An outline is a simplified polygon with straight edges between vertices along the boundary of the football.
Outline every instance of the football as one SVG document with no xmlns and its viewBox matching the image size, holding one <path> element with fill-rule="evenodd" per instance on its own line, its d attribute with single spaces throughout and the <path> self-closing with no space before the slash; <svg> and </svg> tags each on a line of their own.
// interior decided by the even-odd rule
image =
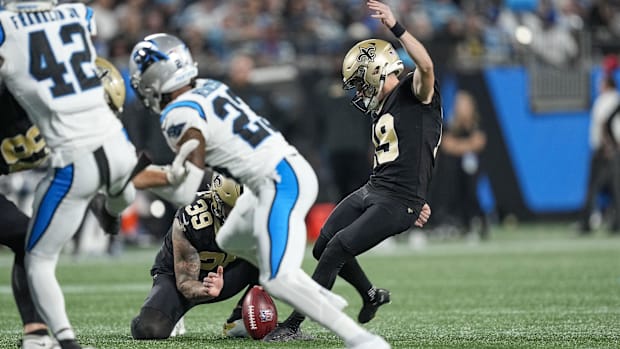
<svg viewBox="0 0 620 349">
<path fill-rule="evenodd" d="M 276 327 L 277 323 L 277 310 L 273 300 L 265 290 L 260 286 L 254 286 L 248 293 L 244 299 L 242 309 L 242 315 L 244 324 L 250 336 L 255 339 L 262 339 Z"/>
</svg>

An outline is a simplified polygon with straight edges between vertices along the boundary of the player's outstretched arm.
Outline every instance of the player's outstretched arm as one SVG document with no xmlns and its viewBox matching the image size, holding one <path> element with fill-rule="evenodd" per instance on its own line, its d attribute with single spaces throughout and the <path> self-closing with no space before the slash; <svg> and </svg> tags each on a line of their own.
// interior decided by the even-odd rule
<svg viewBox="0 0 620 349">
<path fill-rule="evenodd" d="M 200 131 L 194 128 L 189 128 L 182 136 L 180 140 L 176 143 L 177 155 L 173 163 L 159 170 L 160 174 L 152 168 L 150 172 L 140 173 L 134 180 L 134 186 L 139 189 L 148 189 L 152 192 L 178 206 L 182 206 L 190 203 L 198 190 L 205 174 L 205 141 Z"/>
<path fill-rule="evenodd" d="M 397 21 L 389 7 L 385 4 L 375 0 L 370 0 L 366 3 L 370 10 L 376 12 L 370 16 L 381 20 L 384 25 L 386 25 L 399 40 L 401 44 L 409 55 L 414 61 L 416 65 L 414 76 L 412 89 L 417 98 L 423 103 L 427 104 L 431 101 L 433 96 L 435 79 L 433 62 L 425 47 L 402 26 Z"/>
<path fill-rule="evenodd" d="M 187 174 L 188 170 L 186 166 L 186 161 L 188 157 L 199 145 L 199 141 L 195 139 L 191 139 L 182 144 L 172 164 L 164 166 L 150 165 L 135 176 L 132 181 L 134 185 L 137 189 L 145 189 L 169 185 L 176 186 L 182 182 Z"/>
<path fill-rule="evenodd" d="M 137 174 L 132 180 L 134 187 L 138 189 L 147 189 L 149 188 L 165 186 L 169 184 L 166 176 L 166 172 L 164 168 L 160 166 L 152 165 Z"/>
<path fill-rule="evenodd" d="M 180 222 L 176 218 L 173 223 L 172 234 L 174 265 L 177 288 L 187 300 L 204 301 L 217 297 L 223 287 L 223 267 L 218 267 L 217 273 L 211 273 L 202 280 L 198 280 L 201 264 L 198 251 L 192 246 L 185 236 Z"/>
</svg>

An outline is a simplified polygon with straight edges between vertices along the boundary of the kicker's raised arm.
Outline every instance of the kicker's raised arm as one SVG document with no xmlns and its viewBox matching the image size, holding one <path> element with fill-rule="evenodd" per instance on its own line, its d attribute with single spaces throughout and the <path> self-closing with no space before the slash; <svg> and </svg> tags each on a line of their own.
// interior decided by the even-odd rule
<svg viewBox="0 0 620 349">
<path fill-rule="evenodd" d="M 369 9 L 376 12 L 370 16 L 381 20 L 384 25 L 396 36 L 407 53 L 412 58 L 416 65 L 412 87 L 414 93 L 419 100 L 426 104 L 431 102 L 433 96 L 435 79 L 433 61 L 424 46 L 396 20 L 389 6 L 378 1 L 370 0 L 367 3 Z"/>
</svg>

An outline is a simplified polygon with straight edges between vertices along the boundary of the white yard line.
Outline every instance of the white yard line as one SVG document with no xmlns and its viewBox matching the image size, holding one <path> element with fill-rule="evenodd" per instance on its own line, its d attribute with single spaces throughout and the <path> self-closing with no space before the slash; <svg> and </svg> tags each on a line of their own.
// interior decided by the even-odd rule
<svg viewBox="0 0 620 349">
<path fill-rule="evenodd" d="M 100 284 L 96 285 L 90 284 L 75 284 L 61 285 L 64 294 L 84 294 L 107 293 L 143 292 L 147 292 L 151 287 L 151 283 L 147 282 L 145 283 L 120 283 Z M 10 286 L 0 286 L 0 294 L 12 294 L 12 290 Z"/>
</svg>

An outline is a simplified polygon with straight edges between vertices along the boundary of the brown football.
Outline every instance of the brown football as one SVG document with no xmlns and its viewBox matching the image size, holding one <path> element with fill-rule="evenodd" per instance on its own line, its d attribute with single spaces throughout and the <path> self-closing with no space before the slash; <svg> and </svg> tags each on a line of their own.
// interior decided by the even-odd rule
<svg viewBox="0 0 620 349">
<path fill-rule="evenodd" d="M 242 312 L 243 321 L 248 332 L 253 339 L 262 339 L 277 326 L 277 310 L 273 300 L 265 290 L 260 286 L 254 286 L 248 293 L 243 301 Z"/>
</svg>

